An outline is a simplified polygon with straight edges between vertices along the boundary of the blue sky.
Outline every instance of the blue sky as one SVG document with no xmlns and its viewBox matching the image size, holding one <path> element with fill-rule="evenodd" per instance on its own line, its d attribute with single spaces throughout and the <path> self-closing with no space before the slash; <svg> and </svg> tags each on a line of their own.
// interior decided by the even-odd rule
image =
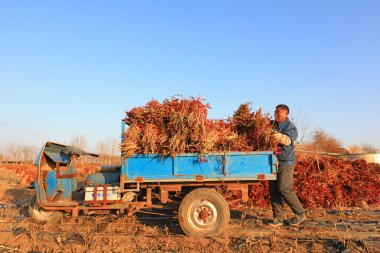
<svg viewBox="0 0 380 253">
<path fill-rule="evenodd" d="M 211 118 L 225 118 L 233 113 L 241 103 L 252 100 L 254 110 L 260 107 L 266 112 L 271 112 L 278 103 L 289 104 L 292 114 L 308 119 L 309 129 L 321 128 L 347 145 L 366 143 L 380 147 L 380 121 L 378 112 L 380 107 L 380 1 L 190 1 L 28 1 L 0 0 L 0 149 L 10 142 L 26 145 L 41 146 L 47 140 L 68 143 L 75 133 L 85 134 L 91 151 L 100 139 L 120 136 L 120 123 L 125 111 L 144 104 L 153 97 L 160 101 L 173 95 L 195 96 L 200 95 L 212 105 Z"/>
</svg>

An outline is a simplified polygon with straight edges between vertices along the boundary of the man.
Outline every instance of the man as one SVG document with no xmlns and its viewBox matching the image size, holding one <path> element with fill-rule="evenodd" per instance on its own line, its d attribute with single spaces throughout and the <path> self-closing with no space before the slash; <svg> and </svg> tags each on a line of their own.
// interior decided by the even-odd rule
<svg viewBox="0 0 380 253">
<path fill-rule="evenodd" d="M 275 120 L 273 124 L 274 129 L 273 136 L 278 142 L 277 158 L 279 163 L 277 174 L 276 173 L 277 181 L 269 181 L 269 187 L 270 197 L 274 220 L 268 224 L 272 226 L 280 226 L 284 224 L 284 212 L 282 203 L 283 199 L 291 209 L 295 215 L 294 217 L 290 219 L 287 223 L 292 226 L 296 226 L 303 222 L 306 218 L 305 211 L 302 206 L 292 187 L 293 185 L 293 177 L 295 157 L 294 152 L 294 148 L 295 142 L 298 136 L 298 132 L 296 126 L 288 119 L 289 107 L 283 104 L 281 104 L 276 107 L 275 114 Z"/>
</svg>

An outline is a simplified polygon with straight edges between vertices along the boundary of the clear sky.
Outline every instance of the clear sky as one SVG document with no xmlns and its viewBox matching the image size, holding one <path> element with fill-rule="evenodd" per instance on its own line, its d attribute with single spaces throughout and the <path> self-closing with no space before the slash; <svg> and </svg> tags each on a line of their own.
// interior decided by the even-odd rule
<svg viewBox="0 0 380 253">
<path fill-rule="evenodd" d="M 95 144 L 101 139 L 120 136 L 120 123 L 125 111 L 144 104 L 153 97 L 160 101 L 173 95 L 195 96 L 200 95 L 212 105 L 210 118 L 227 118 L 243 102 L 252 101 L 254 110 L 260 107 L 266 112 L 273 112 L 275 105 L 282 103 L 289 104 L 292 114 L 308 118 L 310 131 L 318 127 L 340 140 L 346 146 L 365 142 L 380 147 L 380 1 L 354 1 L 350 0 L 332 1 L 208 1 L 95 1 L 36 1 L 0 0 L 0 152 L 7 142 L 41 147 L 46 140 L 67 143 L 76 134 L 86 134 L 90 150 L 95 150 Z"/>
</svg>

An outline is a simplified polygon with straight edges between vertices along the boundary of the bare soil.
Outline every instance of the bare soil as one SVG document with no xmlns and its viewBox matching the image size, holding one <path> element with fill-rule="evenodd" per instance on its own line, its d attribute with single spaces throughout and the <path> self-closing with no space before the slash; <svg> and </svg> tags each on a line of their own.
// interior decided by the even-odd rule
<svg viewBox="0 0 380 253">
<path fill-rule="evenodd" d="M 278 228 L 269 227 L 266 223 L 271 219 L 271 210 L 261 210 L 242 206 L 236 210 L 231 210 L 231 223 L 227 230 L 218 237 L 210 238 L 195 238 L 184 235 L 178 223 L 176 212 L 159 212 L 155 210 L 146 210 L 131 217 L 124 215 L 119 216 L 115 214 L 108 215 L 80 216 L 74 219 L 67 214 L 59 223 L 42 225 L 34 223 L 29 216 L 27 211 L 29 201 L 34 193 L 21 184 L 14 173 L 0 168 L 0 252 L 214 252 L 380 252 L 380 210 L 374 207 L 363 209 L 312 210 L 308 211 L 308 220 L 296 228 L 285 226 Z M 288 218 L 292 213 L 288 211 Z"/>
</svg>

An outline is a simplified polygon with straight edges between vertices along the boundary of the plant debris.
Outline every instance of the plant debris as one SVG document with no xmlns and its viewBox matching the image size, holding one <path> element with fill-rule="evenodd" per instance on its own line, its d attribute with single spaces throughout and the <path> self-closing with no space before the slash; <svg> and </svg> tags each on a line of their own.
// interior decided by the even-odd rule
<svg viewBox="0 0 380 253">
<path fill-rule="evenodd" d="M 308 209 L 325 208 L 355 207 L 380 206 L 380 164 L 368 163 L 363 160 L 350 161 L 332 157 L 318 157 L 320 158 L 308 157 L 304 158 L 298 157 L 295 165 L 294 180 L 294 184 L 293 188 L 304 207 Z M 260 184 L 251 186 L 249 193 L 252 204 L 257 207 L 270 207 L 268 186 L 268 182 L 266 181 Z"/>
</svg>

